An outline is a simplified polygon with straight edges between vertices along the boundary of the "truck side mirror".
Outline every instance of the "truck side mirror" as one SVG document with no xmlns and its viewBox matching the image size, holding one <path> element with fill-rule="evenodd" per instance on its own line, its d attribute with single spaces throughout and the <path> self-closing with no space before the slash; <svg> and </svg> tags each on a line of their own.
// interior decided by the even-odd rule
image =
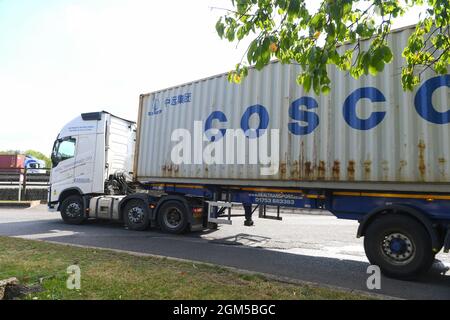
<svg viewBox="0 0 450 320">
<path fill-rule="evenodd" d="M 60 140 L 56 140 L 54 143 L 52 150 L 51 157 L 52 167 L 55 168 L 61 160 L 59 159 L 58 158 L 57 151 L 59 146 Z"/>
<path fill-rule="evenodd" d="M 58 164 L 62 161 L 62 157 L 61 156 L 54 153 L 52 153 L 51 159 L 52 163 L 52 167 L 54 168 L 57 167 Z"/>
</svg>

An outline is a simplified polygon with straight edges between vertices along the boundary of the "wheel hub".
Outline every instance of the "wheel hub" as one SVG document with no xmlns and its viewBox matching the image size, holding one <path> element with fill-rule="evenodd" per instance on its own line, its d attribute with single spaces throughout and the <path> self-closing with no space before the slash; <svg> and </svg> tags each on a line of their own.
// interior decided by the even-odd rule
<svg viewBox="0 0 450 320">
<path fill-rule="evenodd" d="M 71 218 L 75 218 L 79 216 L 80 216 L 82 209 L 81 211 L 81 206 L 77 203 L 72 203 L 68 205 L 66 211 L 66 215 Z"/>
<path fill-rule="evenodd" d="M 177 227 L 181 224 L 182 220 L 182 214 L 178 209 L 174 208 L 170 210 L 164 215 L 164 217 L 165 223 L 172 228 L 176 228 Z"/>
<path fill-rule="evenodd" d="M 412 241 L 406 235 L 398 233 L 394 233 L 386 236 L 383 241 L 382 248 L 383 254 L 395 263 L 400 264 L 406 264 L 414 257 L 415 253 L 415 247 Z"/>
<path fill-rule="evenodd" d="M 143 222 L 144 220 L 144 210 L 140 207 L 134 207 L 129 211 L 128 216 L 129 220 L 133 223 L 138 224 Z"/>
</svg>

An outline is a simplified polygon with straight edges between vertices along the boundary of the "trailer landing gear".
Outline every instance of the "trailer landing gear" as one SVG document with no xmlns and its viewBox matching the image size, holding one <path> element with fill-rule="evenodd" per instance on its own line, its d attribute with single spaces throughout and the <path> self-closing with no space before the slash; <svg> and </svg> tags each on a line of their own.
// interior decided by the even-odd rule
<svg viewBox="0 0 450 320">
<path fill-rule="evenodd" d="M 245 219 L 244 226 L 249 227 L 250 227 L 254 226 L 254 222 L 252 219 L 253 213 L 254 213 L 253 209 L 251 205 L 247 205 L 245 204 L 243 205 L 245 212 Z"/>
<path fill-rule="evenodd" d="M 219 201 L 218 202 L 208 201 L 208 223 L 232 225 L 232 217 L 240 217 L 244 216 L 245 220 L 244 225 L 250 227 L 254 225 L 254 222 L 252 218 L 253 214 L 257 210 L 259 206 L 257 206 L 253 209 L 254 206 L 240 203 L 227 202 Z M 243 206 L 245 213 L 244 215 L 240 214 L 232 214 L 232 207 Z"/>
</svg>

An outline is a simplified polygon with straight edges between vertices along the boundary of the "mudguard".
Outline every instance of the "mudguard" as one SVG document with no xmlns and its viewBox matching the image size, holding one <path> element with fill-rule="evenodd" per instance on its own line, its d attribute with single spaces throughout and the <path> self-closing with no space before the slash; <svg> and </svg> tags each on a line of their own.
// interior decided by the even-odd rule
<svg viewBox="0 0 450 320">
<path fill-rule="evenodd" d="M 390 206 L 380 207 L 368 214 L 360 221 L 360 225 L 358 229 L 357 237 L 360 238 L 364 236 L 367 228 L 372 221 L 378 216 L 383 214 L 383 212 L 389 212 L 389 214 L 405 214 L 411 216 L 419 221 L 426 229 L 430 235 L 432 243 L 433 251 L 438 252 L 442 248 L 442 244 L 440 240 L 437 232 L 433 226 L 432 221 L 427 217 L 426 213 L 417 208 L 407 205 L 392 205 Z M 447 232 L 447 238 L 449 237 Z"/>
</svg>

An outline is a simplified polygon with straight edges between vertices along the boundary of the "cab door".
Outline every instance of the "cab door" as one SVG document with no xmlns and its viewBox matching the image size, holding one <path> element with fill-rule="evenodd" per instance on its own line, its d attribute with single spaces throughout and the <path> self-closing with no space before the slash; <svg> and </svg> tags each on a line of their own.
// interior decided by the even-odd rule
<svg viewBox="0 0 450 320">
<path fill-rule="evenodd" d="M 94 167 L 95 161 L 96 146 L 97 134 L 87 134 L 85 135 L 79 135 L 78 137 L 76 151 L 76 159 L 74 171 L 74 181 L 78 188 L 81 190 L 82 194 L 89 194 L 93 192 Z"/>
</svg>

